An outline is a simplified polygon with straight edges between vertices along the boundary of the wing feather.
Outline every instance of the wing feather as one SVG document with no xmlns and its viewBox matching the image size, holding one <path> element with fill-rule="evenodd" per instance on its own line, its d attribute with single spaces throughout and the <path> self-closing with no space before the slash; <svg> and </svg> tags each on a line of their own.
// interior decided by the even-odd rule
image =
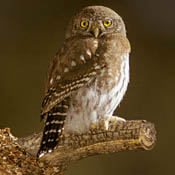
<svg viewBox="0 0 175 175">
<path fill-rule="evenodd" d="M 51 87 L 44 98 L 42 106 L 42 116 L 45 112 L 46 113 L 51 109 L 57 104 L 63 100 L 67 97 L 71 95 L 72 93 L 73 92 L 82 87 L 92 79 L 98 74 L 98 70 L 102 69 L 106 66 L 103 65 L 99 66 L 98 67 L 96 63 L 92 63 L 92 61 L 86 68 L 86 74 L 83 70 L 78 72 L 82 72 L 78 74 L 80 75 L 74 76 L 73 75 L 74 71 L 70 71 L 68 75 L 67 73 L 67 78 L 58 82 L 58 83 L 55 87 Z M 72 75 L 72 79 L 70 79 L 70 75 Z"/>
</svg>

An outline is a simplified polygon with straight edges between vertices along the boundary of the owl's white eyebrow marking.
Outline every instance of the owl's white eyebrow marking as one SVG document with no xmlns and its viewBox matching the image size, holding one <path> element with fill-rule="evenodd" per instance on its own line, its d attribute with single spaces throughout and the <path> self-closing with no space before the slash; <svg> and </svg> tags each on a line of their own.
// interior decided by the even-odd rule
<svg viewBox="0 0 175 175">
<path fill-rule="evenodd" d="M 65 73 L 69 71 L 70 70 L 66 67 L 64 70 Z"/>
<path fill-rule="evenodd" d="M 85 63 L 85 59 L 83 55 L 80 55 L 80 59 Z"/>
<path fill-rule="evenodd" d="M 71 66 L 76 66 L 76 62 L 74 61 L 72 61 L 71 64 Z"/>
<path fill-rule="evenodd" d="M 91 53 L 89 49 L 86 51 L 87 55 L 89 55 L 91 58 Z"/>
</svg>

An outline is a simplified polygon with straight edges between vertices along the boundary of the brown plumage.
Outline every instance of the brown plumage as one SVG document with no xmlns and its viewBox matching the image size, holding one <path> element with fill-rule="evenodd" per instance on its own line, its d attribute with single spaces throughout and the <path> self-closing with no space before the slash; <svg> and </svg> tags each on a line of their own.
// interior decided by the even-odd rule
<svg viewBox="0 0 175 175">
<path fill-rule="evenodd" d="M 129 80 L 129 60 L 130 44 L 126 37 L 126 33 L 124 24 L 120 16 L 109 8 L 100 6 L 91 6 L 85 8 L 74 16 L 70 21 L 67 28 L 65 41 L 61 49 L 53 59 L 49 67 L 46 86 L 46 92 L 42 107 L 41 117 L 46 119 L 45 127 L 40 149 L 38 153 L 38 157 L 43 156 L 46 152 L 51 152 L 58 143 L 62 133 L 62 131 L 70 133 L 82 133 L 87 132 L 91 125 L 97 123 L 103 119 L 110 119 L 114 111 L 124 96 Z"/>
</svg>

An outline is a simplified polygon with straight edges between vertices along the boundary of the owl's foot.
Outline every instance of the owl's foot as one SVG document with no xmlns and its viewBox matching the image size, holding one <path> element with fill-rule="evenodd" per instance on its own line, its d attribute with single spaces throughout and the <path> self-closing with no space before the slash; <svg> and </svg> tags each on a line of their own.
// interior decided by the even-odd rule
<svg viewBox="0 0 175 175">
<path fill-rule="evenodd" d="M 115 126 L 117 122 L 125 122 L 127 121 L 123 118 L 116 116 L 111 116 L 107 118 L 106 118 L 102 121 L 104 129 L 107 130 L 109 130 L 109 124 L 112 123 L 112 126 Z"/>
<path fill-rule="evenodd" d="M 90 128 L 94 130 L 95 129 L 100 130 L 100 129 L 108 131 L 109 130 L 113 131 L 113 129 L 114 131 L 116 127 L 116 123 L 121 122 L 125 122 L 127 121 L 123 118 L 115 116 L 109 116 L 111 117 L 106 117 L 106 118 L 101 120 L 100 122 L 92 124 Z"/>
</svg>

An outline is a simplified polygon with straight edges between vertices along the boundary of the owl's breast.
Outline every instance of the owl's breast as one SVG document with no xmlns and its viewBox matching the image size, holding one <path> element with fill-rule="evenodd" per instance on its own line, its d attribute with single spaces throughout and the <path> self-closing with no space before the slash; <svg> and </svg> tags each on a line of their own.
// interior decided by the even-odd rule
<svg viewBox="0 0 175 175">
<path fill-rule="evenodd" d="M 116 71 L 114 74 L 111 68 L 106 68 L 102 69 L 98 75 L 84 86 L 74 93 L 72 94 L 71 98 L 70 105 L 67 116 L 65 122 L 64 131 L 69 132 L 82 133 L 87 131 L 93 123 L 97 123 L 100 120 L 112 116 L 113 112 L 117 107 L 122 99 L 126 91 L 129 80 L 129 58 L 128 54 L 124 56 L 123 61 L 119 67 L 119 71 Z"/>
</svg>

